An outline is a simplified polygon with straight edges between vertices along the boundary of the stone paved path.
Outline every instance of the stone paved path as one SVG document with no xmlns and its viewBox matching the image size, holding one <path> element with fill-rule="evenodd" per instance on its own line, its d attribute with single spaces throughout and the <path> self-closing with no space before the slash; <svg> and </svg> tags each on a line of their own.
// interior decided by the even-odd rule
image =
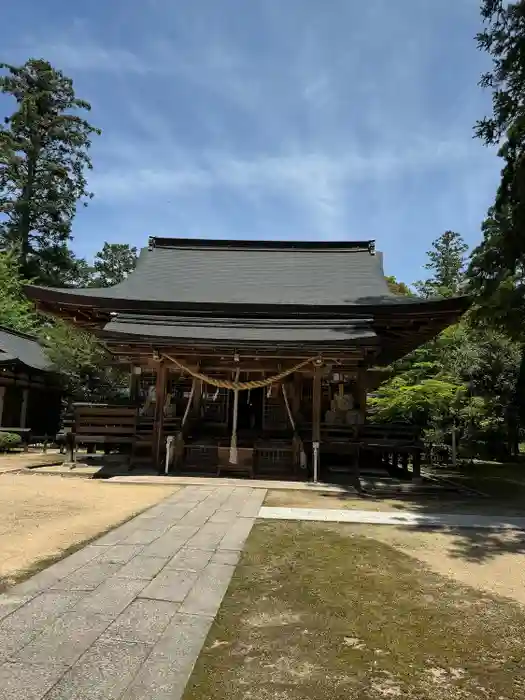
<svg viewBox="0 0 525 700">
<path fill-rule="evenodd" d="M 246 487 L 186 487 L 152 508 L 75 553 L 0 596 L 0 700 L 176 700 L 181 697 L 189 676 L 228 586 L 242 549 L 265 496 L 265 490 Z M 115 493 L 116 498 L 126 497 L 124 489 Z"/>
</svg>

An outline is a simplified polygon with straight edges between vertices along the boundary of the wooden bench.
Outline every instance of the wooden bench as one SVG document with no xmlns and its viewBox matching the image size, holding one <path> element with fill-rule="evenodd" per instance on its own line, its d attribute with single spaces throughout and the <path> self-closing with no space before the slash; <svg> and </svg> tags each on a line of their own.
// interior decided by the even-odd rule
<svg viewBox="0 0 525 700">
<path fill-rule="evenodd" d="M 72 461 L 76 461 L 76 455 L 79 445 L 102 445 L 107 448 L 113 446 L 129 446 L 130 457 L 136 440 L 137 408 L 126 406 L 87 406 L 74 406 L 74 421 L 71 436 Z"/>
</svg>

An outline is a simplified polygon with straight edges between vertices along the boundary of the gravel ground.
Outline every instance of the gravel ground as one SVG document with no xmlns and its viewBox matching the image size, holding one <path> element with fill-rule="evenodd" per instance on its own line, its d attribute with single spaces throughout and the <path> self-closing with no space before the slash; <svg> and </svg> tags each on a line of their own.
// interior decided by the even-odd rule
<svg viewBox="0 0 525 700">
<path fill-rule="evenodd" d="M 170 486 L 158 486 L 114 485 L 99 481 L 7 472 L 0 475 L 0 584 L 4 587 L 17 581 L 26 572 L 35 572 L 39 567 L 39 563 L 54 557 L 58 557 L 69 548 L 91 538 L 162 500 L 178 489 Z"/>
<path fill-rule="evenodd" d="M 511 599 L 525 606 L 525 532 L 503 532 L 456 530 L 452 532 L 444 531 L 423 531 L 389 526 L 351 525 L 351 532 L 387 544 L 415 558 L 437 573 L 482 591 Z"/>
</svg>

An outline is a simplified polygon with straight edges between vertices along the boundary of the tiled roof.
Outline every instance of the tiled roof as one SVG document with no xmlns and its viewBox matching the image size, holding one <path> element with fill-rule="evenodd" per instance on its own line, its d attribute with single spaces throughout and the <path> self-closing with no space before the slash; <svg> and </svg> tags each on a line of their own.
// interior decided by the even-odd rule
<svg viewBox="0 0 525 700">
<path fill-rule="evenodd" d="M 127 279 L 111 288 L 101 289 L 59 290 L 67 294 L 100 298 L 162 302 L 194 303 L 328 306 L 364 304 L 399 303 L 401 298 L 391 293 L 384 278 L 381 253 L 374 253 L 373 242 L 353 243 L 302 243 L 242 241 L 220 241 L 177 239 L 152 239 L 150 247 L 142 250 L 136 269 Z"/>
<path fill-rule="evenodd" d="M 39 342 L 33 337 L 25 334 L 16 332 L 10 329 L 0 327 L 0 364 L 3 363 L 17 361 L 31 368 L 43 371 L 52 371 L 52 366 Z"/>
<path fill-rule="evenodd" d="M 253 317 L 240 319 L 209 317 L 187 317 L 131 314 L 119 314 L 104 327 L 104 332 L 161 339 L 171 339 L 226 342 L 257 342 L 287 344 L 341 343 L 347 341 L 374 341 L 376 335 L 367 321 L 343 320 L 282 319 Z"/>
</svg>

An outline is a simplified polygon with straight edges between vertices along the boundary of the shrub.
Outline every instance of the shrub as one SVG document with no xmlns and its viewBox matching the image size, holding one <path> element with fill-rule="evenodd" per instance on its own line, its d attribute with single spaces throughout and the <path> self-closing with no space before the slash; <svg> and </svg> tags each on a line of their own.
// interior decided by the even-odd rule
<svg viewBox="0 0 525 700">
<path fill-rule="evenodd" d="M 5 452 L 20 446 L 21 442 L 21 436 L 17 434 L 13 433 L 5 432 L 0 432 L 0 452 Z"/>
</svg>

